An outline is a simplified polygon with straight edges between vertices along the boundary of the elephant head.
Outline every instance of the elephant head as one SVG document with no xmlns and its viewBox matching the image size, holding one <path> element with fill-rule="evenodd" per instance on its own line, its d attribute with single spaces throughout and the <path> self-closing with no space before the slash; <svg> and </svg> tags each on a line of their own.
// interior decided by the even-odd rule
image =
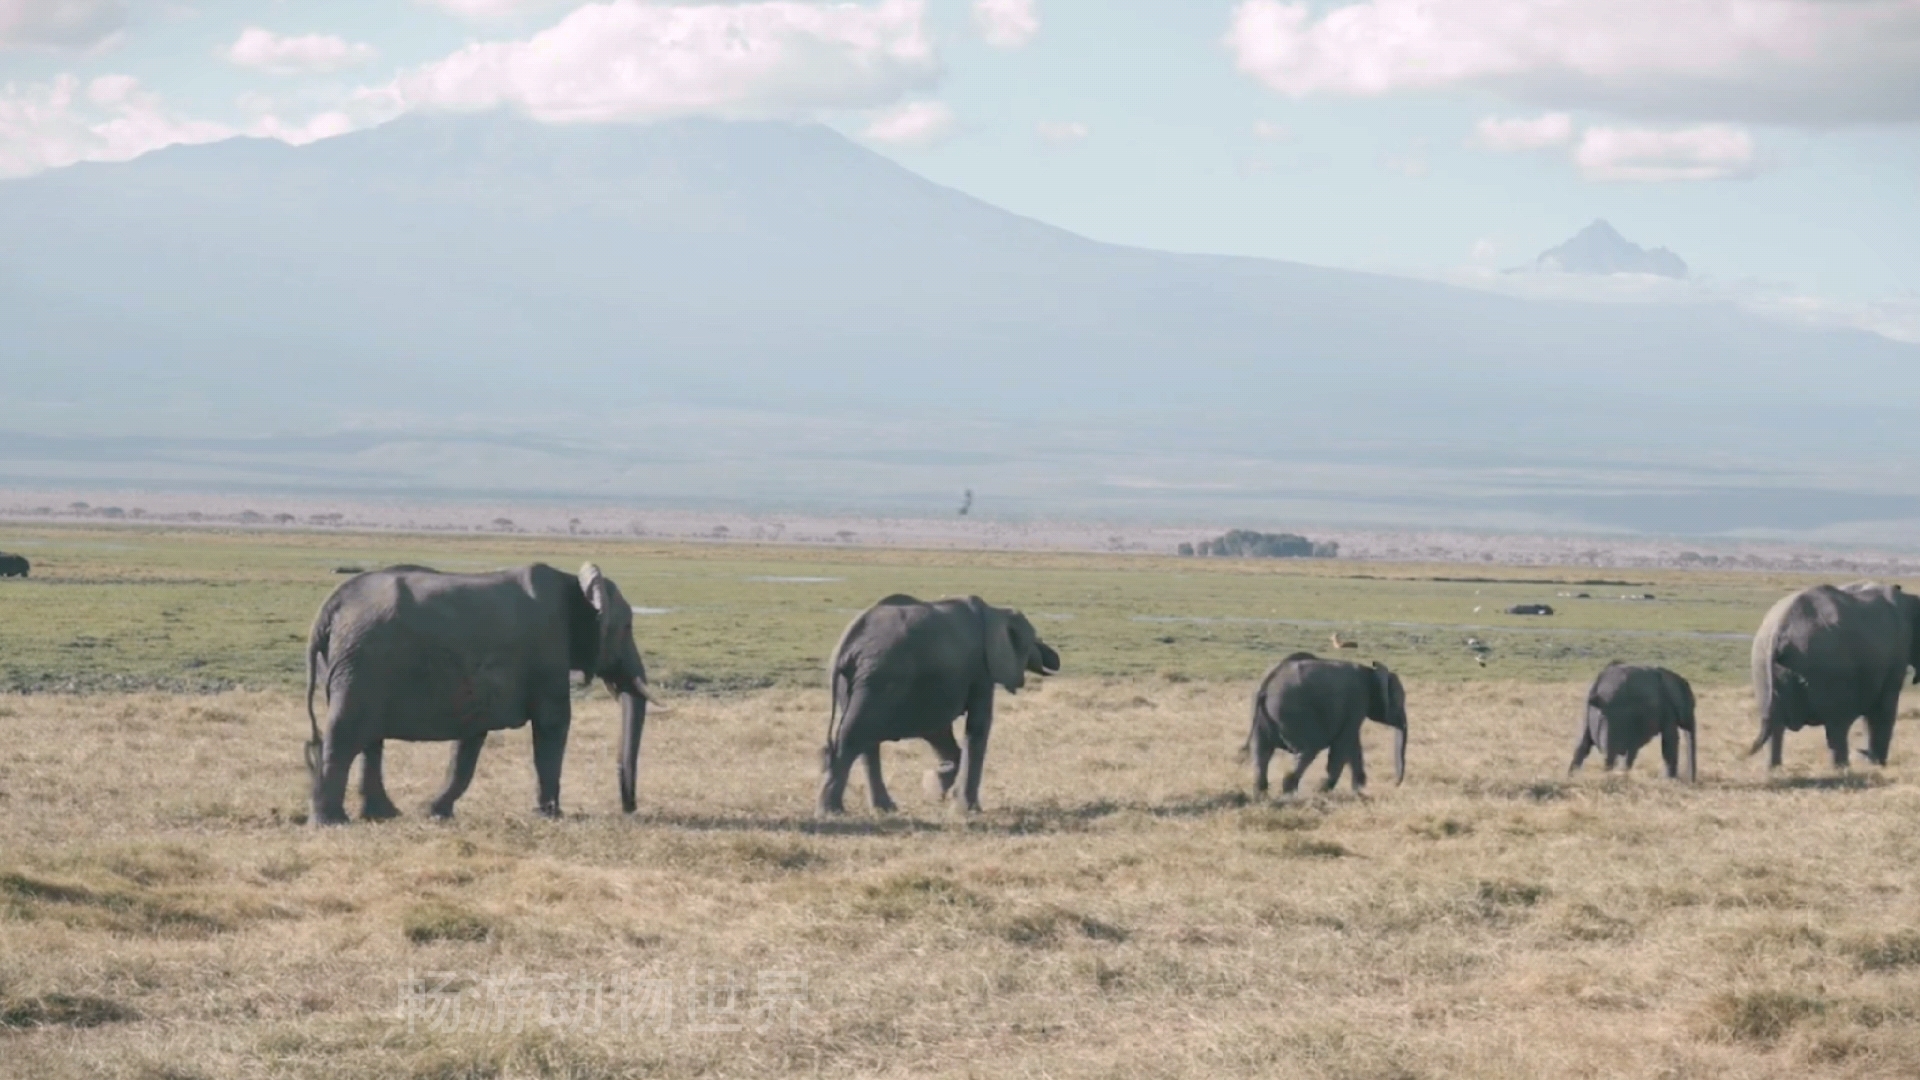
<svg viewBox="0 0 1920 1080">
<path fill-rule="evenodd" d="M 1061 661 L 1057 652 L 1041 640 L 1029 619 L 1017 610 L 998 608 L 976 600 L 983 615 L 986 657 L 991 680 L 1013 693 L 1024 687 L 1029 672 L 1044 676 L 1058 673 Z"/>
<path fill-rule="evenodd" d="M 1367 717 L 1394 729 L 1394 761 L 1396 784 L 1404 782 L 1407 729 L 1406 697 L 1402 679 L 1377 660 L 1372 666 L 1373 682 L 1370 693 Z"/>
<path fill-rule="evenodd" d="M 1909 595 L 1897 584 L 1890 586 L 1890 592 L 1897 609 L 1904 618 L 1909 628 L 1909 666 L 1913 669 L 1912 682 L 1916 685 L 1920 685 L 1920 596 Z"/>
<path fill-rule="evenodd" d="M 647 684 L 644 667 L 633 635 L 633 611 L 613 582 L 604 576 L 596 565 L 587 562 L 579 573 L 579 587 L 592 613 L 591 619 L 577 619 L 573 634 L 571 665 L 588 679 L 599 678 L 621 706 L 621 734 L 618 764 L 622 808 L 630 814 L 636 807 L 635 789 L 638 753 L 649 700 L 654 700 Z"/>
</svg>

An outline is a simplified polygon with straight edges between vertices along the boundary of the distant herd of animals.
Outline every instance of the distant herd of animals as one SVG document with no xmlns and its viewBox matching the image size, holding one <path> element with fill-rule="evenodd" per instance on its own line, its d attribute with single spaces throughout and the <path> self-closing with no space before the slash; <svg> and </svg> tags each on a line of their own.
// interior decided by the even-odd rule
<svg viewBox="0 0 1920 1080">
<path fill-rule="evenodd" d="M 313 823 L 344 824 L 349 768 L 361 757 L 362 817 L 377 820 L 399 814 L 382 785 L 383 740 L 455 742 L 447 780 L 428 812 L 450 818 L 491 731 L 531 726 L 539 813 L 559 816 L 562 763 L 569 732 L 572 678 L 599 679 L 620 704 L 617 770 L 622 808 L 635 811 L 638 753 L 652 691 L 633 634 L 633 611 L 614 583 L 590 562 L 573 576 L 543 564 L 480 574 L 447 574 L 414 565 L 358 573 L 337 587 L 317 612 L 306 654 Z M 1031 676 L 1057 674 L 1062 659 L 1022 613 L 971 597 L 927 602 L 896 593 L 855 616 L 833 649 L 828 667 L 831 701 L 818 796 L 819 813 L 841 813 L 852 766 L 860 760 L 875 810 L 894 810 L 881 770 L 881 743 L 922 738 L 939 756 L 924 785 L 938 799 L 958 793 L 968 811 L 977 811 L 997 687 L 1017 693 Z M 1867 760 L 1884 765 L 1909 666 L 1920 683 L 1920 599 L 1893 585 L 1812 586 L 1780 599 L 1766 614 L 1754 639 L 1752 676 L 1761 727 L 1748 755 L 1771 743 L 1770 767 L 1780 766 L 1785 732 L 1822 726 L 1837 769 L 1847 767 L 1849 731 L 1860 717 L 1868 724 Z M 1245 749 L 1257 792 L 1266 792 L 1271 757 L 1282 750 L 1293 758 L 1281 792 L 1292 794 L 1318 755 L 1328 753 L 1326 791 L 1349 769 L 1355 792 L 1367 783 L 1359 731 L 1368 718 L 1393 728 L 1395 783 L 1404 780 L 1408 704 L 1401 679 L 1384 665 L 1327 659 L 1299 651 L 1274 664 L 1257 686 Z M 1570 772 L 1599 748 L 1608 768 L 1631 768 L 1639 751 L 1658 736 L 1668 779 L 1679 776 L 1681 740 L 1686 743 L 1686 778 L 1696 779 L 1694 695 L 1685 678 L 1664 668 L 1613 663 L 1600 672 L 1588 692 Z M 324 731 L 314 709 L 315 690 L 324 684 L 328 706 Z"/>
</svg>

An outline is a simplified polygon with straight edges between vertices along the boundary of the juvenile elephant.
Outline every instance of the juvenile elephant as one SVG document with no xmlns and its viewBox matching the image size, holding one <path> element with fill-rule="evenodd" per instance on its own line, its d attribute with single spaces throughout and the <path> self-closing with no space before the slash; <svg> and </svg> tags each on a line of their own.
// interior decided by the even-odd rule
<svg viewBox="0 0 1920 1080">
<path fill-rule="evenodd" d="M 1752 654 L 1752 679 L 1761 727 L 1748 755 L 1771 743 L 1770 768 L 1781 764 L 1785 732 L 1808 726 L 1823 726 L 1835 768 L 1847 767 L 1848 736 L 1855 719 L 1865 716 L 1869 738 L 1865 756 L 1875 764 L 1886 764 L 1902 687 L 1910 665 L 1916 669 L 1915 681 L 1920 683 L 1920 598 L 1904 592 L 1899 585 L 1856 583 L 1840 587 L 1819 584 L 1783 598 L 1767 613 L 1755 637 Z"/>
<path fill-rule="evenodd" d="M 1020 611 L 992 606 L 976 596 L 930 602 L 899 594 L 883 598 L 853 620 L 842 634 L 829 663 L 831 708 L 818 805 L 821 814 L 844 811 L 844 793 L 854 758 L 864 757 L 870 797 L 876 810 L 895 809 L 881 776 L 880 743 L 921 737 L 933 746 L 941 761 L 928 787 L 943 798 L 964 770 L 964 804 L 969 811 L 979 811 L 979 788 L 992 720 L 995 686 L 1016 692 L 1025 685 L 1027 672 L 1050 676 L 1061 668 L 1059 654 L 1040 639 L 1032 623 Z M 953 720 L 966 715 L 964 751 L 953 735 Z"/>
<path fill-rule="evenodd" d="M 1370 666 L 1348 661 L 1322 659 L 1302 651 L 1286 657 L 1267 672 L 1253 698 L 1251 727 L 1246 748 L 1252 760 L 1256 793 L 1267 793 L 1269 762 L 1277 749 L 1294 754 L 1294 766 L 1282 781 L 1282 793 L 1292 794 L 1320 751 L 1329 750 L 1328 774 L 1322 790 L 1333 790 L 1344 768 L 1352 766 L 1352 790 L 1361 792 L 1367 784 L 1360 735 L 1362 721 L 1370 718 L 1394 729 L 1395 783 L 1404 781 L 1407 722 L 1405 690 L 1399 677 L 1378 661 Z"/>
<path fill-rule="evenodd" d="M 1667 779 L 1677 777 L 1680 737 L 1685 734 L 1688 782 L 1694 782 L 1697 776 L 1695 698 L 1687 680 L 1666 668 L 1613 663 L 1602 670 L 1589 690 L 1584 711 L 1582 728 L 1568 772 L 1577 771 L 1595 746 L 1602 748 L 1608 772 L 1623 758 L 1625 770 L 1631 770 L 1638 751 L 1658 735 Z"/>
<path fill-rule="evenodd" d="M 542 563 L 493 573 L 443 574 L 421 567 L 395 567 L 358 575 L 341 584 L 319 609 L 309 638 L 307 708 L 313 735 L 308 750 L 314 824 L 342 824 L 348 771 L 355 756 L 365 754 L 362 776 L 363 816 L 373 819 L 397 816 L 381 779 L 381 740 L 456 741 L 445 787 L 429 808 L 435 817 L 449 817 L 471 779 L 488 732 L 531 724 L 540 813 L 558 817 L 562 761 L 570 726 L 570 678 L 573 671 L 601 679 L 621 705 L 622 733 L 618 766 L 623 809 L 634 811 L 637 758 L 650 693 L 632 631 L 632 611 L 615 585 L 590 563 L 575 578 Z M 329 715 L 324 738 L 313 708 L 314 689 L 324 680 Z"/>
</svg>

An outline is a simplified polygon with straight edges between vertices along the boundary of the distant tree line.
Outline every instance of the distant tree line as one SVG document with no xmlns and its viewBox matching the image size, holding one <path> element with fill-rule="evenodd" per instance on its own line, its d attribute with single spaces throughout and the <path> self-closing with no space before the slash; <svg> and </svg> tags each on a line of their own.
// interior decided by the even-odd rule
<svg viewBox="0 0 1920 1080">
<path fill-rule="evenodd" d="M 1177 553 L 1182 556 L 1199 556 L 1253 558 L 1337 558 L 1338 542 L 1316 542 L 1300 535 L 1288 533 L 1264 533 L 1248 530 L 1234 529 L 1214 539 L 1178 544 Z"/>
</svg>

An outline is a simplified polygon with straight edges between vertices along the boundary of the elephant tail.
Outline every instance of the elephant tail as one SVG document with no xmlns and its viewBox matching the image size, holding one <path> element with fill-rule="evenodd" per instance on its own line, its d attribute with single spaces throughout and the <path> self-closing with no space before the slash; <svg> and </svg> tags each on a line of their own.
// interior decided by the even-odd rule
<svg viewBox="0 0 1920 1080">
<path fill-rule="evenodd" d="M 1772 663 L 1769 675 L 1769 701 L 1763 713 L 1760 733 L 1747 752 L 1749 757 L 1756 753 L 1778 733 L 1785 730 L 1797 730 L 1804 725 L 1810 688 L 1806 677 L 1788 667 L 1776 658 Z M 1786 717 L 1789 711 L 1795 714 L 1791 720 Z"/>
<path fill-rule="evenodd" d="M 1265 707 L 1265 683 L 1254 694 L 1251 707 L 1251 721 L 1248 735 L 1239 748 L 1236 758 L 1237 763 L 1245 763 L 1253 756 L 1255 742 L 1263 725 L 1269 722 Z"/>
<path fill-rule="evenodd" d="M 305 748 L 305 760 L 310 773 L 317 778 L 320 770 L 323 742 L 318 726 L 314 703 L 320 657 L 328 652 L 330 645 L 331 620 L 335 612 L 338 596 L 337 592 L 322 608 L 311 631 L 306 656 L 307 665 L 306 710 L 310 724 L 310 739 Z"/>
</svg>

